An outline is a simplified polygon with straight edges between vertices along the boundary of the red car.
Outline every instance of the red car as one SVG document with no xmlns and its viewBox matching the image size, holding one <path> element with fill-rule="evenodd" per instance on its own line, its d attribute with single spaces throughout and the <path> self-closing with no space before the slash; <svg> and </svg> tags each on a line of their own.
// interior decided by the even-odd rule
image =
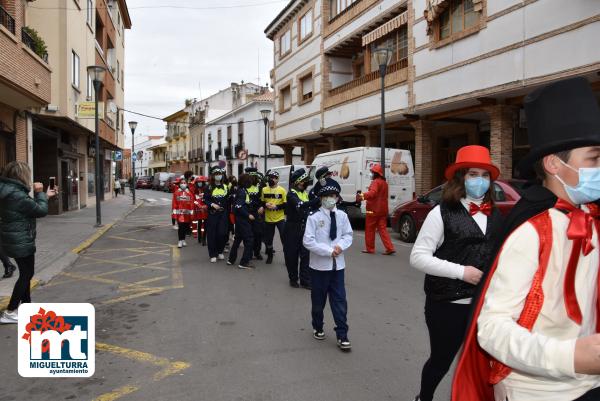
<svg viewBox="0 0 600 401">
<path fill-rule="evenodd" d="M 151 189 L 152 185 L 153 177 L 146 176 L 142 176 L 137 178 L 135 186 L 136 189 Z"/>
<path fill-rule="evenodd" d="M 398 206 L 392 213 L 392 229 L 400 234 L 400 239 L 405 242 L 414 242 L 419 231 L 427 215 L 435 206 L 441 202 L 442 192 L 442 184 L 423 195 L 419 196 L 416 200 L 411 201 Z M 494 183 L 494 194 L 495 204 L 503 215 L 507 214 L 521 197 L 519 192 L 526 185 L 526 181 L 513 180 L 507 181 L 499 180 Z"/>
</svg>

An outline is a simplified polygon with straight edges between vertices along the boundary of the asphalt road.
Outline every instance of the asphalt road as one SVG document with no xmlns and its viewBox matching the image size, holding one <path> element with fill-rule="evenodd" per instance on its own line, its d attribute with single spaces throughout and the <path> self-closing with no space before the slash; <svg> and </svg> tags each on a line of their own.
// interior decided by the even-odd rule
<svg viewBox="0 0 600 401">
<path fill-rule="evenodd" d="M 336 348 L 331 313 L 327 308 L 325 328 L 327 339 L 319 342 L 312 338 L 309 290 L 289 288 L 281 245 L 277 244 L 274 265 L 256 261 L 256 270 L 240 270 L 223 263 L 209 264 L 206 248 L 189 239 L 187 248 L 178 251 L 176 233 L 170 226 L 169 195 L 150 191 L 138 191 L 138 197 L 147 199 L 144 205 L 94 243 L 73 266 L 33 293 L 33 302 L 89 302 L 95 305 L 97 334 L 96 373 L 91 379 L 24 379 L 17 374 L 16 326 L 0 325 L 0 400 L 195 400 L 218 401 L 347 401 L 412 400 L 418 388 L 421 367 L 428 354 L 428 338 L 423 316 L 424 296 L 422 289 L 423 276 L 408 266 L 410 247 L 396 239 L 396 256 L 368 255 L 360 253 L 364 243 L 364 232 L 355 230 L 354 244 L 347 254 L 346 282 L 349 307 L 349 336 L 353 345 L 352 353 L 343 353 Z M 437 400 L 449 400 L 449 377 L 438 390 Z M 378 241 L 378 252 L 384 251 Z"/>
</svg>

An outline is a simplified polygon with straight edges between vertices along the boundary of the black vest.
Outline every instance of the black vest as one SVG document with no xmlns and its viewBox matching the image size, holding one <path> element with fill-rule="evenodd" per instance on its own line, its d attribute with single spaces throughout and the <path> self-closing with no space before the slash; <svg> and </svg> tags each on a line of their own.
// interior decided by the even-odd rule
<svg viewBox="0 0 600 401">
<path fill-rule="evenodd" d="M 444 241 L 434 254 L 435 257 L 465 266 L 473 266 L 479 269 L 483 270 L 489 267 L 495 238 L 500 232 L 502 217 L 498 209 L 494 208 L 492 213 L 487 220 L 486 234 L 484 234 L 461 202 L 456 205 L 448 205 L 442 201 L 440 209 L 444 227 Z M 427 297 L 434 301 L 453 301 L 473 297 L 477 287 L 461 280 L 436 276 L 426 275 L 424 287 Z"/>
</svg>

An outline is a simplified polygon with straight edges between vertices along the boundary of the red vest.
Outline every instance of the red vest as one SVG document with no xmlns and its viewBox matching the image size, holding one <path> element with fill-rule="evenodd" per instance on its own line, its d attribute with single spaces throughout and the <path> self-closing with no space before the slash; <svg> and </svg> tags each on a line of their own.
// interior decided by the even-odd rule
<svg viewBox="0 0 600 401">
<path fill-rule="evenodd" d="M 172 218 L 177 220 L 178 222 L 187 223 L 192 222 L 195 209 L 195 197 L 188 189 L 184 190 L 178 188 L 173 192 L 172 209 Z"/>
</svg>

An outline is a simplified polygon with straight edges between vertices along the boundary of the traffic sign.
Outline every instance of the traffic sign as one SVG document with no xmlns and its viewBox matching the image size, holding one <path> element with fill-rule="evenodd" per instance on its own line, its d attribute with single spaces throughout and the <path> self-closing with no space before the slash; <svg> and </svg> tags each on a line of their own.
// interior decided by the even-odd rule
<svg viewBox="0 0 600 401">
<path fill-rule="evenodd" d="M 138 159 L 142 159 L 143 157 L 143 153 L 144 155 L 143 150 L 142 152 L 141 150 L 137 152 L 137 157 Z"/>
<path fill-rule="evenodd" d="M 248 154 L 247 150 L 240 150 L 238 153 L 238 159 L 242 160 L 246 160 L 248 155 Z"/>
<path fill-rule="evenodd" d="M 114 161 L 121 161 L 123 160 L 123 156 L 122 151 L 118 150 L 114 152 Z"/>
<path fill-rule="evenodd" d="M 135 162 L 137 160 L 137 156 L 134 152 L 132 155 L 132 160 Z"/>
</svg>

